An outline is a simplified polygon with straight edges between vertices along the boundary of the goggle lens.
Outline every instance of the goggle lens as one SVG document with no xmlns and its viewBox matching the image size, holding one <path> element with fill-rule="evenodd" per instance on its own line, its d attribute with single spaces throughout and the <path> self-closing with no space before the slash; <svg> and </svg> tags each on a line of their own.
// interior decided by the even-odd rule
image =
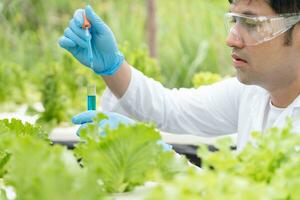
<svg viewBox="0 0 300 200">
<path fill-rule="evenodd" d="M 282 15 L 274 17 L 258 16 L 254 16 L 256 17 L 251 16 L 233 13 L 226 13 L 225 16 L 225 26 L 228 34 L 232 34 L 235 38 L 243 41 L 247 46 L 251 46 L 259 44 L 270 40 L 280 35 L 288 30 L 294 25 L 300 21 L 300 15 L 293 15 L 289 14 L 287 18 Z"/>
</svg>

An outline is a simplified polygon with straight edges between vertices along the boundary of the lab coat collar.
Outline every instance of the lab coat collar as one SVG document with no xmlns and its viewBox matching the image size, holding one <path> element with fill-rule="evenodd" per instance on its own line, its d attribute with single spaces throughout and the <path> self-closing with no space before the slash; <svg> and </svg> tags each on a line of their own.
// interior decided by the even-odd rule
<svg viewBox="0 0 300 200">
<path fill-rule="evenodd" d="M 286 124 L 286 122 L 287 118 L 291 118 L 294 122 L 294 120 L 299 120 L 296 118 L 297 119 L 293 119 L 294 115 L 298 110 L 299 112 L 300 106 L 300 94 L 283 112 L 275 122 L 274 126 L 281 128 L 283 128 Z"/>
<path fill-rule="evenodd" d="M 267 106 L 270 102 L 270 95 L 267 93 L 259 93 L 261 94 L 254 95 L 253 98 L 254 103 L 249 117 L 249 123 L 248 128 L 244 129 L 240 134 L 238 141 L 238 150 L 244 149 L 243 148 L 247 142 L 253 142 L 252 138 L 250 134 L 253 131 L 263 132 L 263 124 Z M 298 96 L 280 115 L 278 119 L 276 121 L 273 126 L 275 127 L 282 128 L 286 125 L 286 121 L 287 117 L 293 117 L 295 111 L 299 111 L 300 113 L 300 96 Z M 295 129 L 300 130 L 300 124 L 295 124 Z"/>
<path fill-rule="evenodd" d="M 256 95 L 256 102 L 255 106 L 253 106 L 251 114 L 251 121 L 252 125 L 251 126 L 253 131 L 262 131 L 266 108 L 268 104 L 270 101 L 270 97 L 268 93 L 263 93 L 261 97 L 261 95 Z"/>
</svg>

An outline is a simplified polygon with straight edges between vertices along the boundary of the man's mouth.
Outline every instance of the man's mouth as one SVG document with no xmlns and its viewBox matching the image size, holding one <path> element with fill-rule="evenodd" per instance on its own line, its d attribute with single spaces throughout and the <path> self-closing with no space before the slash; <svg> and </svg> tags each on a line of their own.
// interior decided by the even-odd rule
<svg viewBox="0 0 300 200">
<path fill-rule="evenodd" d="M 238 54 L 233 53 L 232 55 L 233 63 L 236 68 L 240 68 L 246 65 L 248 62 L 244 59 L 237 55 Z"/>
</svg>

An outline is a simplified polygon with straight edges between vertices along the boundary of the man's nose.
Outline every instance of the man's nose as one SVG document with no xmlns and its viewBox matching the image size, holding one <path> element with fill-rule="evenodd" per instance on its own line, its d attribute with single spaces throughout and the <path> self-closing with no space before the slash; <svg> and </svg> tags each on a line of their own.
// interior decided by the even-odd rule
<svg viewBox="0 0 300 200">
<path fill-rule="evenodd" d="M 240 49 L 245 47 L 244 41 L 243 40 L 240 36 L 236 31 L 236 29 L 235 31 L 234 29 L 230 31 L 227 37 L 226 42 L 227 46 L 231 47 L 232 48 L 236 48 Z"/>
</svg>

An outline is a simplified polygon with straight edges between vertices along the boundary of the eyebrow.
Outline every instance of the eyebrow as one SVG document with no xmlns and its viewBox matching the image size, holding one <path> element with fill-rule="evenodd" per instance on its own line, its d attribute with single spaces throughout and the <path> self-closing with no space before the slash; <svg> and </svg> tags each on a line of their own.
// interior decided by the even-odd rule
<svg viewBox="0 0 300 200">
<path fill-rule="evenodd" d="M 250 15 L 257 16 L 257 14 L 251 11 L 245 11 L 241 14 Z"/>
</svg>

